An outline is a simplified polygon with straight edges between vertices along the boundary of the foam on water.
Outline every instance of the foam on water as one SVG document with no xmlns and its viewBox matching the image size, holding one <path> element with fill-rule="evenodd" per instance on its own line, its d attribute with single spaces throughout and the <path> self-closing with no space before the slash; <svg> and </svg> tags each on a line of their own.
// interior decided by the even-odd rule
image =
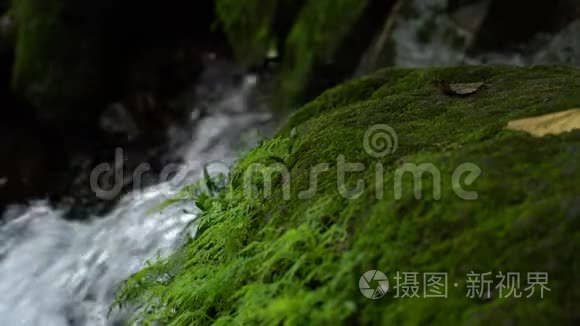
<svg viewBox="0 0 580 326">
<path fill-rule="evenodd" d="M 194 226 L 185 229 L 200 213 L 190 201 L 174 205 L 161 211 L 154 210 L 178 190 L 174 180 L 143 190 L 138 190 L 125 196 L 105 218 L 88 217 L 88 222 L 71 222 L 63 219 L 64 212 L 51 207 L 45 202 L 35 202 L 26 207 L 13 207 L 7 211 L 5 217 L 6 223 L 0 226 L 0 325 L 7 326 L 120 325 L 126 316 L 119 312 L 107 317 L 109 307 L 114 298 L 115 290 L 122 281 L 140 269 L 148 260 L 169 254 L 184 238 L 184 232 L 195 233 Z M 255 84 L 255 78 L 247 78 L 242 86 L 224 93 L 223 97 L 196 126 L 190 135 L 191 139 L 180 151 L 185 159 L 205 163 L 218 160 L 229 167 L 239 153 L 240 134 L 263 125 L 270 121 L 269 114 L 256 112 L 249 108 L 247 99 Z M 203 174 L 203 164 L 188 165 L 188 175 L 194 180 Z"/>
</svg>

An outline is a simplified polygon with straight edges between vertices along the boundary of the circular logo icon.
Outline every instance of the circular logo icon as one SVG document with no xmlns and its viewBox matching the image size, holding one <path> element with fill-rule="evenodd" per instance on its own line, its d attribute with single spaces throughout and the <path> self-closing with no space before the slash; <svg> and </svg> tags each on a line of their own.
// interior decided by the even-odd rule
<svg viewBox="0 0 580 326">
<path fill-rule="evenodd" d="M 364 273 L 361 277 L 359 281 L 359 288 L 362 294 L 366 297 L 370 299 L 375 300 L 379 299 L 386 295 L 388 291 L 389 287 L 389 283 L 387 277 L 383 272 L 375 270 L 371 270 Z M 377 284 L 379 285 L 373 288 L 370 284 Z M 377 283 L 371 283 L 375 281 Z"/>
<path fill-rule="evenodd" d="M 364 150 L 370 155 L 376 158 L 381 158 L 396 152 L 399 146 L 399 140 L 396 131 L 388 125 L 382 124 L 372 126 L 372 127 L 367 130 L 364 136 Z"/>
</svg>

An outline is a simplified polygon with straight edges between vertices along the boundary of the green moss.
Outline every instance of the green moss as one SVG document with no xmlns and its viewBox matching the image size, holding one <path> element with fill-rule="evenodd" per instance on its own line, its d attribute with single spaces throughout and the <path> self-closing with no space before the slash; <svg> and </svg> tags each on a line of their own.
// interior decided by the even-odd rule
<svg viewBox="0 0 580 326">
<path fill-rule="evenodd" d="M 231 0 L 217 0 L 216 5 L 218 15 L 238 60 L 247 64 L 256 64 L 261 63 L 270 47 L 277 45 L 277 36 L 272 29 L 273 24 L 276 17 L 276 11 L 281 1 L 275 0 L 270 1 L 256 0 L 243 1 Z"/>
<path fill-rule="evenodd" d="M 287 99 L 282 102 L 293 103 L 300 103 L 303 99 L 305 89 L 318 72 L 321 65 L 331 63 L 336 56 L 338 50 L 370 1 L 350 0 L 317 0 L 307 2 L 292 29 L 286 41 L 286 48 L 281 77 L 281 95 Z"/>
<path fill-rule="evenodd" d="M 580 131 L 540 138 L 504 129 L 509 120 L 580 106 L 580 69 L 569 67 L 545 67 L 523 68 L 481 66 L 415 70 L 387 69 L 329 91 L 294 115 L 276 138 L 262 144 L 239 162 L 226 189 L 216 198 L 204 199 L 199 235 L 168 259 L 156 262 L 127 281 L 119 295 L 119 302 L 140 306 L 136 319 L 169 325 L 248 324 L 324 325 L 329 324 L 435 325 L 508 323 L 521 324 L 571 324 L 580 318 L 575 305 L 580 299 L 580 290 L 574 286 L 580 267 L 577 249 L 580 244 Z M 376 269 L 386 272 L 393 283 L 396 272 L 447 272 L 450 284 L 448 299 L 396 299 L 392 290 L 381 300 L 368 300 L 359 293 L 358 282 L 363 272 Z M 466 298 L 468 272 L 548 272 L 551 290 L 544 299 L 500 299 L 496 293 L 484 300 Z M 438 201 L 426 175 L 421 200 L 414 197 L 411 178 L 403 178 L 401 199 L 395 200 L 395 171 L 405 163 L 432 164 L 441 171 L 441 197 Z M 399 141 L 398 151 L 377 159 L 367 153 L 362 143 L 367 130 L 375 124 L 388 124 L 396 130 Z M 346 185 L 352 188 L 362 179 L 366 188 L 356 199 L 346 199 L 337 191 L 337 156 L 366 165 L 364 171 L 346 174 Z M 467 201 L 457 197 L 451 175 L 463 163 L 477 164 L 483 174 L 472 184 L 463 187 L 478 194 L 478 200 Z M 486 81 L 486 88 L 466 98 L 444 96 L 431 82 L 438 79 L 461 82 Z M 275 173 L 273 193 L 265 199 L 264 178 L 258 174 L 245 183 L 244 173 L 256 163 L 264 164 L 262 171 L 273 171 L 281 161 L 289 169 L 289 179 Z M 309 188 L 311 168 L 328 161 L 331 170 L 320 175 L 317 192 L 311 199 L 300 199 L 299 192 Z M 383 182 L 375 183 L 378 163 L 384 167 Z M 284 186 L 290 186 L 290 199 L 284 199 Z M 381 184 L 385 194 L 376 198 Z"/>
<path fill-rule="evenodd" d="M 381 15 L 372 14 L 370 19 L 364 18 L 366 11 L 375 9 L 387 11 L 389 7 L 383 1 L 367 0 L 302 0 L 298 1 L 282 0 L 269 1 L 265 0 L 237 1 L 233 0 L 218 0 L 216 4 L 219 17 L 225 31 L 239 61 L 247 65 L 262 64 L 269 48 L 276 48 L 280 53 L 282 62 L 278 76 L 278 82 L 276 86 L 276 100 L 272 105 L 280 111 L 302 105 L 306 101 L 317 95 L 329 85 L 338 83 L 351 74 L 376 33 L 383 24 Z"/>
<path fill-rule="evenodd" d="M 19 0 L 13 2 L 13 11 L 18 24 L 18 29 L 16 45 L 16 58 L 13 76 L 13 86 L 15 90 L 23 95 L 44 114 L 51 115 L 56 115 L 82 111 L 97 98 L 102 90 L 101 79 L 102 79 L 101 50 L 97 31 L 86 28 L 91 22 L 84 22 L 82 14 L 77 12 L 71 12 L 71 8 L 66 7 L 64 2 L 60 0 Z"/>
</svg>

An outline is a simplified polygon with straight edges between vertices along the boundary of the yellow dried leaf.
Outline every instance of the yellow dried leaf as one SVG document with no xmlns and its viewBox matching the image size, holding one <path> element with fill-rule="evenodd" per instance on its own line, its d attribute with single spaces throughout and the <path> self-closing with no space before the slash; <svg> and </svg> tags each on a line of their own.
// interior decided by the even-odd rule
<svg viewBox="0 0 580 326">
<path fill-rule="evenodd" d="M 511 130 L 524 131 L 536 137 L 543 137 L 547 135 L 557 135 L 575 130 L 580 128 L 580 110 L 578 108 L 539 116 L 511 121 L 508 124 L 507 128 Z"/>
<path fill-rule="evenodd" d="M 456 83 L 452 84 L 443 80 L 437 81 L 437 85 L 441 92 L 447 95 L 467 96 L 473 94 L 478 91 L 484 86 L 484 82 L 466 83 Z"/>
</svg>

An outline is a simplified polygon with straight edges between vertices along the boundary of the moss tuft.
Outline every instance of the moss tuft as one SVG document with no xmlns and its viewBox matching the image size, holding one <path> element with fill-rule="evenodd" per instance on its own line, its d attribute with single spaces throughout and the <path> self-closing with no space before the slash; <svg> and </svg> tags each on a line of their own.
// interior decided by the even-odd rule
<svg viewBox="0 0 580 326">
<path fill-rule="evenodd" d="M 580 300 L 580 290 L 573 286 L 579 272 L 580 260 L 576 250 L 580 244 L 580 131 L 540 138 L 504 129 L 509 120 L 579 107 L 580 68 L 550 67 L 520 68 L 481 66 L 414 70 L 388 69 L 330 90 L 295 114 L 277 137 L 262 144 L 238 163 L 227 187 L 219 196 L 204 200 L 199 234 L 169 259 L 156 262 L 128 280 L 118 295 L 119 303 L 133 303 L 141 307 L 135 319 L 170 325 L 281 324 L 295 325 L 324 324 L 442 325 L 457 324 L 485 325 L 490 323 L 573 324 L 580 316 L 575 304 Z M 393 284 L 396 272 L 447 272 L 450 284 L 448 299 L 396 299 L 393 288 L 382 300 L 370 301 L 359 293 L 359 279 L 364 272 L 376 269 L 386 272 Z M 543 299 L 501 299 L 495 290 L 488 299 L 467 299 L 467 273 L 478 272 L 549 272 L 551 290 Z M 412 178 L 403 178 L 401 199 L 395 200 L 396 169 L 409 163 L 434 165 L 441 172 L 441 196 L 438 200 L 428 174 L 421 179 L 424 183 L 421 200 L 414 197 Z M 367 154 L 362 143 L 368 128 L 378 124 L 389 124 L 396 132 L 400 143 L 397 152 L 378 158 Z M 351 189 L 364 180 L 365 189 L 356 199 L 347 199 L 337 191 L 337 156 L 365 165 L 364 171 L 348 173 L 344 182 Z M 453 171 L 466 162 L 480 167 L 482 175 L 471 184 L 461 184 L 466 189 L 477 192 L 478 200 L 461 200 L 456 194 L 458 184 L 452 182 Z M 470 97 L 445 97 L 431 82 L 439 78 L 457 82 L 486 81 L 486 87 Z M 289 171 L 289 177 L 274 172 L 272 195 L 266 196 L 262 175 L 258 174 L 245 183 L 244 173 L 256 163 L 263 164 L 262 172 L 272 172 L 282 161 Z M 331 170 L 320 174 L 317 193 L 310 199 L 301 199 L 300 192 L 309 188 L 311 168 L 328 161 Z M 382 182 L 375 182 L 378 163 L 384 167 Z M 290 187 L 290 199 L 284 199 L 285 185 Z M 382 186 L 384 195 L 376 196 Z"/>
</svg>

